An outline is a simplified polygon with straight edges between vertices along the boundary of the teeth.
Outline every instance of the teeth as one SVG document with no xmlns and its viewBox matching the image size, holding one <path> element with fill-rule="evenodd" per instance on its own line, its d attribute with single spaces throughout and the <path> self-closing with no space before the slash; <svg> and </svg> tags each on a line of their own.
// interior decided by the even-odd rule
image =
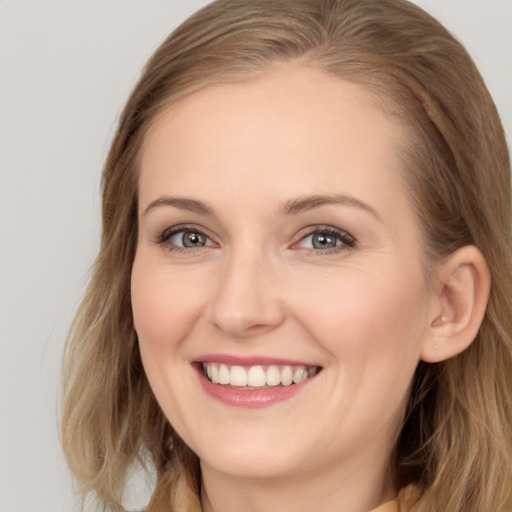
<svg viewBox="0 0 512 512">
<path fill-rule="evenodd" d="M 251 387 L 262 387 L 266 385 L 266 374 L 261 366 L 255 366 L 251 367 L 247 373 L 247 385 Z"/>
<path fill-rule="evenodd" d="M 266 384 L 269 386 L 276 386 L 280 384 L 281 382 L 281 378 L 279 368 L 276 366 L 272 365 L 268 367 L 266 374 Z"/>
<path fill-rule="evenodd" d="M 230 371 L 229 369 L 226 365 L 222 364 L 219 367 L 219 371 L 218 375 L 219 383 L 225 385 L 230 383 Z"/>
<path fill-rule="evenodd" d="M 214 383 L 218 384 L 219 382 L 219 369 L 217 365 L 210 365 L 211 367 L 211 381 Z"/>
<path fill-rule="evenodd" d="M 308 378 L 308 372 L 305 368 L 299 367 L 298 367 L 294 370 L 293 375 L 293 381 L 296 385 L 297 384 Z"/>
<path fill-rule="evenodd" d="M 237 365 L 230 366 L 225 364 L 211 363 L 203 363 L 203 368 L 205 373 L 209 380 L 216 384 L 255 388 L 282 386 L 289 386 L 293 384 L 298 384 L 317 374 L 317 367 L 294 366 L 288 365 L 281 366 L 273 365 L 266 367 L 259 365 L 249 367 L 245 367 Z"/>
<path fill-rule="evenodd" d="M 288 386 L 292 384 L 293 380 L 293 372 L 290 366 L 284 366 L 281 372 L 281 384 L 284 386 Z"/>
<path fill-rule="evenodd" d="M 232 366 L 230 373 L 230 382 L 229 382 L 232 386 L 243 387 L 247 386 L 247 374 L 244 368 L 240 366 Z"/>
</svg>

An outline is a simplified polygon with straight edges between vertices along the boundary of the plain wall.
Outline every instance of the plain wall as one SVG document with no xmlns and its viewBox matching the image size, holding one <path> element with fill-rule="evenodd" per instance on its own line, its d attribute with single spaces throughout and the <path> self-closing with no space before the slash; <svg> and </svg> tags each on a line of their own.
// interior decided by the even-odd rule
<svg viewBox="0 0 512 512">
<path fill-rule="evenodd" d="M 0 512 L 65 512 L 77 509 L 69 477 L 59 446 L 57 433 L 60 367 L 65 336 L 83 289 L 99 243 L 99 184 L 102 165 L 121 108 L 144 62 L 166 34 L 188 15 L 207 2 L 203 0 L 0 0 Z M 506 127 L 509 143 L 512 139 L 512 0 L 420 0 L 416 2 L 434 14 L 464 42 L 479 66 L 496 101 Z M 132 507 L 142 507 L 148 494 L 137 481 L 128 499 Z"/>
</svg>

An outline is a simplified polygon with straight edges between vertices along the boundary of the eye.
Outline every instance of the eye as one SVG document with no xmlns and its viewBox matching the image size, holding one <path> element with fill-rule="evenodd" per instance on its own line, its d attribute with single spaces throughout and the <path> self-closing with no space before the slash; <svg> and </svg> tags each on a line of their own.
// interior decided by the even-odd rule
<svg viewBox="0 0 512 512">
<path fill-rule="evenodd" d="M 166 230 L 159 236 L 157 242 L 162 245 L 166 245 L 171 250 L 189 250 L 198 249 L 215 245 L 213 241 L 202 231 L 196 228 L 190 228 L 181 226 L 177 226 Z"/>
<path fill-rule="evenodd" d="M 188 248 L 203 247 L 208 244 L 208 238 L 203 233 L 195 231 L 188 231 L 183 230 L 178 232 L 174 234 L 168 238 L 169 242 L 174 245 L 180 247 Z"/>
<path fill-rule="evenodd" d="M 297 247 L 305 249 L 328 251 L 348 249 L 354 247 L 356 242 L 355 238 L 345 231 L 331 227 L 320 227 L 302 237 L 300 241 L 298 242 Z"/>
</svg>

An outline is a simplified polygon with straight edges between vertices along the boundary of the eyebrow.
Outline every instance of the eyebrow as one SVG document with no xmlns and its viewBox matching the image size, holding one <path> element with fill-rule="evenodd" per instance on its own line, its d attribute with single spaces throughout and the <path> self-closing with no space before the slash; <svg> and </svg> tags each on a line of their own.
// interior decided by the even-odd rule
<svg viewBox="0 0 512 512">
<path fill-rule="evenodd" d="M 212 216 L 213 214 L 213 210 L 205 204 L 196 200 L 184 198 L 176 198 L 167 196 L 163 196 L 151 202 L 144 211 L 143 216 L 153 209 L 163 206 L 169 206 L 203 215 Z"/>
<path fill-rule="evenodd" d="M 351 196 L 345 195 L 312 195 L 310 196 L 302 196 L 288 201 L 280 208 L 280 212 L 285 215 L 291 215 L 311 210 L 324 205 L 340 205 L 353 207 L 361 209 L 369 213 L 381 222 L 382 220 L 376 210 L 369 205 Z"/>
<path fill-rule="evenodd" d="M 279 209 L 280 215 L 292 215 L 318 208 L 324 205 L 340 205 L 358 208 L 369 213 L 377 219 L 382 221 L 380 215 L 369 205 L 351 196 L 345 195 L 311 195 L 309 196 L 302 196 L 286 201 Z M 168 206 L 193 212 L 202 215 L 213 216 L 214 212 L 211 208 L 201 201 L 185 198 L 162 196 L 149 204 L 144 211 L 143 215 L 156 208 L 164 206 Z"/>
</svg>

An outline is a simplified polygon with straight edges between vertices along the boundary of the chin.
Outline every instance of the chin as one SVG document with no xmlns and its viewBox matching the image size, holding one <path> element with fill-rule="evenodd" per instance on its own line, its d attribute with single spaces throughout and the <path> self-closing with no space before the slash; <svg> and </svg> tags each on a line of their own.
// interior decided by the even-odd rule
<svg viewBox="0 0 512 512">
<path fill-rule="evenodd" d="M 198 454 L 203 468 L 207 467 L 217 472 L 234 477 L 248 479 L 274 479 L 297 473 L 298 469 L 304 469 L 305 462 L 295 448 L 293 452 L 277 448 L 273 442 L 271 446 L 261 446 L 261 443 L 235 443 L 228 446 L 217 445 L 216 451 L 208 450 Z"/>
<path fill-rule="evenodd" d="M 245 457 L 234 457 L 230 459 L 225 459 L 221 461 L 214 461 L 213 464 L 208 461 L 200 459 L 201 465 L 204 469 L 205 465 L 217 472 L 237 478 L 250 480 L 257 479 L 265 480 L 274 479 L 278 479 L 295 473 L 293 464 L 288 461 L 276 460 L 276 458 L 269 455 L 268 457 L 260 457 L 257 459 Z"/>
</svg>

